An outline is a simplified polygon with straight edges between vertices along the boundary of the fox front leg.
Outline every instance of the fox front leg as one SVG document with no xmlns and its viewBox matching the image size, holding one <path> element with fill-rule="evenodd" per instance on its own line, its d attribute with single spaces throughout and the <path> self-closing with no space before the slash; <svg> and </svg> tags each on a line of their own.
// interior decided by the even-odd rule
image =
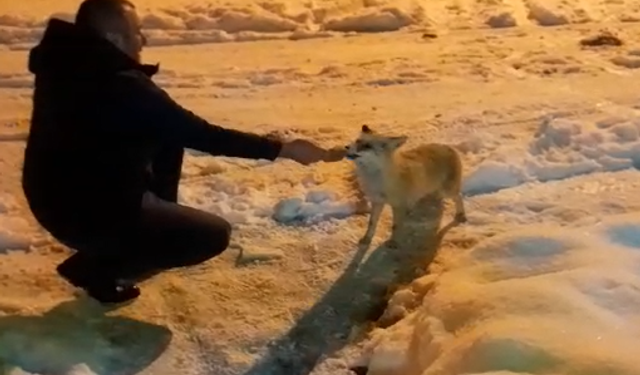
<svg viewBox="0 0 640 375">
<path fill-rule="evenodd" d="M 355 207 L 355 213 L 359 215 L 363 215 L 369 212 L 369 203 L 366 197 L 363 193 L 359 191 L 356 196 L 357 202 L 356 200 Z"/>
<path fill-rule="evenodd" d="M 392 229 L 395 233 L 399 227 L 404 224 L 407 219 L 408 215 L 408 209 L 404 206 L 394 206 L 392 209 L 393 221 L 393 225 Z"/>
<path fill-rule="evenodd" d="M 365 235 L 360 239 L 359 244 L 368 246 L 371 242 L 376 231 L 380 217 L 384 207 L 384 203 L 378 202 L 371 202 L 371 207 L 368 225 Z"/>
<path fill-rule="evenodd" d="M 462 196 L 458 192 L 453 198 L 455 205 L 455 216 L 454 220 L 458 223 L 462 224 L 467 222 L 467 218 L 465 210 L 465 208 Z"/>
</svg>

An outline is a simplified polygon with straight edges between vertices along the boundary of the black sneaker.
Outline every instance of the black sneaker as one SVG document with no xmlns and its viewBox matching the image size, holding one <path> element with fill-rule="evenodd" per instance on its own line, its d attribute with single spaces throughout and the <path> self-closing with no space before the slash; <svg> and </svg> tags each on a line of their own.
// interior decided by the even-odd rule
<svg viewBox="0 0 640 375">
<path fill-rule="evenodd" d="M 131 302 L 139 297 L 141 293 L 139 288 L 135 284 L 122 281 L 116 281 L 114 282 L 105 282 L 95 283 L 83 287 L 88 295 L 104 305 L 121 304 Z"/>
<path fill-rule="evenodd" d="M 119 304 L 130 302 L 139 297 L 141 293 L 139 288 L 133 283 L 126 282 L 121 280 L 97 279 L 86 274 L 86 272 L 78 272 L 78 269 L 69 261 L 65 261 L 57 267 L 58 274 L 75 287 L 83 289 L 91 297 L 104 305 Z"/>
</svg>

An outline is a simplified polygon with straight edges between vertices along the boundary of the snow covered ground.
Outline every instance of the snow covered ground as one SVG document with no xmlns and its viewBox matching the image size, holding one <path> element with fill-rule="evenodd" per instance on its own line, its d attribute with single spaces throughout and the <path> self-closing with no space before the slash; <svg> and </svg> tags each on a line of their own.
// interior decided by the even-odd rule
<svg viewBox="0 0 640 375">
<path fill-rule="evenodd" d="M 640 45 L 637 41 L 640 1 L 482 1 L 320 1 L 296 2 L 202 1 L 190 7 L 187 0 L 138 1 L 154 47 L 145 52 L 145 60 L 162 63 L 158 79 L 180 102 L 212 121 L 241 129 L 312 138 L 329 148 L 350 142 L 364 122 L 382 131 L 411 135 L 409 146 L 425 141 L 451 142 L 459 148 L 466 164 L 465 190 L 469 224 L 438 233 L 452 217 L 448 205 L 444 213 L 436 202 L 422 208 L 423 222 L 405 229 L 400 250 L 383 246 L 391 230 L 386 212 L 374 243 L 366 252 L 356 247 L 368 219 L 356 213 L 350 161 L 305 167 L 286 161 L 270 163 L 208 157 L 190 151 L 183 173 L 181 201 L 224 216 L 234 224 L 234 245 L 221 257 L 194 268 L 168 272 L 146 282 L 139 302 L 106 314 L 85 298 L 75 298 L 71 289 L 55 275 L 55 265 L 69 254 L 34 223 L 19 189 L 21 158 L 28 122 L 32 78 L 26 71 L 26 49 L 38 39 L 47 16 L 54 13 L 66 18 L 78 4 L 72 0 L 2 3 L 0 22 L 0 351 L 0 374 L 85 375 L 211 375 L 344 375 L 368 371 L 368 375 L 417 375 L 640 374 L 637 352 L 640 336 L 640 97 L 634 89 L 640 65 Z M 624 40 L 623 46 L 582 48 L 579 40 L 597 34 L 604 26 Z"/>
</svg>

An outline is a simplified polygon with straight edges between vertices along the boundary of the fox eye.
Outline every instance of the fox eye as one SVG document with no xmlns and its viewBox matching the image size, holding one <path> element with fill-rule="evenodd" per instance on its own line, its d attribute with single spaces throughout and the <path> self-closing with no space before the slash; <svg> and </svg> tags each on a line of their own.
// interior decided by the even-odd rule
<svg viewBox="0 0 640 375">
<path fill-rule="evenodd" d="M 356 145 L 357 150 L 359 151 L 363 151 L 368 150 L 372 148 L 371 144 L 367 142 L 357 142 Z"/>
</svg>

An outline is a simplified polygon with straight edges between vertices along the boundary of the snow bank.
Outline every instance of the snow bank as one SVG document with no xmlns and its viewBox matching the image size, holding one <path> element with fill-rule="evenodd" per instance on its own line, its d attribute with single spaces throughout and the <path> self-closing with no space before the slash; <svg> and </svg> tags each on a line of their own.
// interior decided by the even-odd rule
<svg viewBox="0 0 640 375">
<path fill-rule="evenodd" d="M 568 4 L 552 1 L 524 1 L 486 2 L 479 4 L 447 4 L 424 0 L 370 0 L 359 2 L 340 0 L 330 2 L 276 1 L 265 2 L 246 0 L 241 0 L 231 3 L 220 0 L 210 0 L 203 2 L 172 1 L 160 3 L 149 0 L 138 0 L 137 4 L 142 14 L 142 22 L 148 32 L 151 45 L 210 43 L 272 39 L 290 39 L 295 40 L 332 36 L 336 33 L 387 32 L 411 28 L 435 27 L 446 29 L 465 28 L 501 28 L 525 25 L 553 26 L 576 23 L 607 21 L 612 19 L 633 20 L 625 7 L 608 7 L 604 9 L 595 9 L 586 2 L 578 1 Z M 71 20 L 78 4 L 71 1 L 60 1 L 56 8 L 49 2 L 27 8 L 19 4 L 6 4 L 0 17 L 0 43 L 15 48 L 23 48 L 39 39 L 46 21 L 52 14 L 44 11 L 49 8 L 55 17 Z"/>
<path fill-rule="evenodd" d="M 485 194 L 531 182 L 544 182 L 563 179 L 595 172 L 619 171 L 640 166 L 640 117 L 624 117 L 616 116 L 592 121 L 558 118 L 546 119 L 542 121 L 537 132 L 524 151 L 510 146 L 498 147 L 469 173 L 464 184 L 465 195 Z"/>
<path fill-rule="evenodd" d="M 396 31 L 406 27 L 417 23 L 416 21 L 420 18 L 419 15 L 411 15 L 397 8 L 365 8 L 361 11 L 354 14 L 327 20 L 321 27 L 325 30 L 344 32 L 383 32 Z"/>
<path fill-rule="evenodd" d="M 299 40 L 303 39 L 331 37 L 337 32 L 379 32 L 396 31 L 408 26 L 421 24 L 420 9 L 408 4 L 403 7 L 389 6 L 383 3 L 355 8 L 338 3 L 333 5 L 296 4 L 247 2 L 232 6 L 211 2 L 179 7 L 161 7 L 155 6 L 143 11 L 141 20 L 151 46 L 205 43 L 215 43 L 280 39 Z M 15 48 L 26 48 L 25 44 L 36 42 L 40 37 L 49 17 L 40 18 L 23 14 L 5 14 L 0 17 L 0 43 Z M 73 13 L 58 13 L 51 16 L 67 20 L 73 20 Z"/>
<path fill-rule="evenodd" d="M 589 373 L 638 374 L 640 369 L 635 346 L 640 338 L 640 273 L 640 214 L 630 214 L 610 218 L 595 225 L 564 229 L 546 226 L 535 226 L 490 238 L 458 256 L 450 256 L 441 275 L 424 276 L 394 295 L 385 314 L 396 316 L 398 322 L 389 328 L 374 331 L 364 355 L 358 362 L 369 367 L 368 375 L 449 374 L 585 374 Z"/>
</svg>

